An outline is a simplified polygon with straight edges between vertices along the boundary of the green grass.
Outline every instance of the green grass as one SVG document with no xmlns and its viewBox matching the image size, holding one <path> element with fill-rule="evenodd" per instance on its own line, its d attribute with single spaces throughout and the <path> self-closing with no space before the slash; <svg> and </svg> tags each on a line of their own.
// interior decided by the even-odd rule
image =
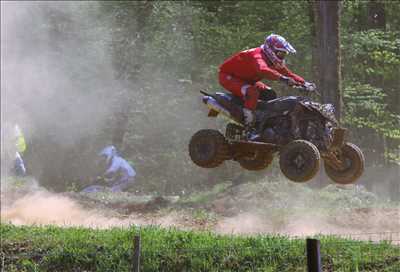
<svg viewBox="0 0 400 272">
<path fill-rule="evenodd" d="M 140 233 L 142 238 L 141 271 L 306 271 L 305 239 L 292 239 L 282 236 L 258 236 L 246 237 L 218 235 L 206 232 L 195 232 L 181 231 L 174 229 L 162 229 L 156 226 L 143 228 L 133 227 L 127 229 L 115 228 L 107 230 L 96 230 L 84 228 L 63 228 L 51 226 L 29 226 L 18 227 L 7 224 L 1 224 L 1 259 L 2 271 L 130 271 L 131 267 L 133 240 L 134 235 Z M 376 244 L 368 242 L 354 241 L 325 236 L 319 238 L 321 242 L 321 250 L 323 257 L 324 271 L 400 271 L 400 248 L 387 242 Z"/>
</svg>

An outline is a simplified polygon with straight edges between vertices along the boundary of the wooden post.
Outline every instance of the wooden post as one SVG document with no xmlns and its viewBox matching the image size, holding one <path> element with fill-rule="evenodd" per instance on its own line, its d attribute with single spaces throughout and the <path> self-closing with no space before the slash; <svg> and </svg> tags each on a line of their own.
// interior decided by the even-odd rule
<svg viewBox="0 0 400 272">
<path fill-rule="evenodd" d="M 322 272 L 321 258 L 320 253 L 320 241 L 316 239 L 309 239 L 309 237 L 306 241 L 307 256 L 307 260 L 308 272 Z"/>
<path fill-rule="evenodd" d="M 133 263 L 133 272 L 139 272 L 140 268 L 140 258 L 141 242 L 140 235 L 135 235 L 134 238 L 134 246 Z"/>
</svg>

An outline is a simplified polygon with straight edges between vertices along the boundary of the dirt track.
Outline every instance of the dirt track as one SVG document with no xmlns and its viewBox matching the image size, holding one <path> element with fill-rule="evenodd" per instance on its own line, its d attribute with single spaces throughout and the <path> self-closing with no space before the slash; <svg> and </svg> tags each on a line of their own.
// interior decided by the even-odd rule
<svg viewBox="0 0 400 272">
<path fill-rule="evenodd" d="M 318 234 L 331 234 L 346 235 L 350 234 L 356 239 L 383 240 L 381 239 L 400 240 L 399 232 L 400 228 L 400 207 L 395 205 L 390 207 L 374 207 L 374 205 L 362 205 L 352 208 L 329 209 L 329 206 L 312 209 L 308 206 L 316 203 L 305 203 L 303 198 L 289 191 L 289 197 L 285 195 L 279 197 L 266 190 L 253 191 L 251 187 L 228 189 L 216 194 L 203 203 L 178 202 L 176 197 L 166 198 L 146 196 L 139 196 L 125 193 L 116 198 L 106 195 L 95 198 L 73 193 L 61 194 L 55 194 L 37 188 L 33 191 L 19 189 L 2 192 L 2 203 L 1 218 L 3 222 L 9 221 L 15 224 L 54 224 L 64 226 L 82 226 L 105 228 L 113 226 L 128 226 L 133 224 L 144 225 L 159 225 L 165 227 L 174 227 L 190 230 L 207 230 L 225 234 L 239 234 L 276 233 L 299 236 Z M 340 198 L 348 192 L 340 192 Z"/>
</svg>

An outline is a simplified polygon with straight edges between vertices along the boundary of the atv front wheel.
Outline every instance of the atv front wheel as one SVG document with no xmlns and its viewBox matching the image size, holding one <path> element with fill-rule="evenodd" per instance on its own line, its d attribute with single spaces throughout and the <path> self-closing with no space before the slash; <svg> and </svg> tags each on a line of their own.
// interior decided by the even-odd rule
<svg viewBox="0 0 400 272">
<path fill-rule="evenodd" d="M 284 146 L 280 153 L 280 157 L 279 162 L 282 173 L 289 179 L 296 182 L 305 182 L 311 179 L 315 176 L 319 169 L 320 163 L 320 155 L 319 151 L 315 145 L 310 142 L 302 140 L 296 140 Z"/>
<path fill-rule="evenodd" d="M 190 157 L 195 164 L 201 167 L 206 168 L 214 168 L 220 165 L 225 160 L 230 158 L 230 154 L 229 145 L 225 139 L 225 138 L 219 131 L 210 129 L 205 129 L 199 131 L 193 135 L 190 141 L 189 146 L 189 153 Z"/>
<path fill-rule="evenodd" d="M 330 164 L 326 161 L 324 162 L 325 170 L 326 174 L 335 182 L 339 184 L 350 184 L 355 182 L 362 174 L 364 170 L 364 165 L 365 161 L 364 156 L 361 150 L 355 145 L 351 143 L 345 143 L 341 149 L 341 155 L 339 158 L 344 166 L 340 169 Z"/>
<path fill-rule="evenodd" d="M 244 158 L 238 159 L 238 161 L 242 168 L 252 171 L 259 171 L 265 169 L 271 164 L 273 160 L 273 157 L 272 153 L 264 152 L 257 152 L 254 157 L 255 158 Z"/>
</svg>

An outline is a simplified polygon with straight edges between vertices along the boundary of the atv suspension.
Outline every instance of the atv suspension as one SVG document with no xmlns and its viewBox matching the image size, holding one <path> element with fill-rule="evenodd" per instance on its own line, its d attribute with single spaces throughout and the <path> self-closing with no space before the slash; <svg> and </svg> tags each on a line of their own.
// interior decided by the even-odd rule
<svg viewBox="0 0 400 272">
<path fill-rule="evenodd" d="M 245 131 L 244 127 L 238 125 L 233 123 L 229 123 L 228 125 L 227 123 L 225 134 L 226 139 L 233 141 L 237 141 L 244 140 L 245 138 Z"/>
</svg>

